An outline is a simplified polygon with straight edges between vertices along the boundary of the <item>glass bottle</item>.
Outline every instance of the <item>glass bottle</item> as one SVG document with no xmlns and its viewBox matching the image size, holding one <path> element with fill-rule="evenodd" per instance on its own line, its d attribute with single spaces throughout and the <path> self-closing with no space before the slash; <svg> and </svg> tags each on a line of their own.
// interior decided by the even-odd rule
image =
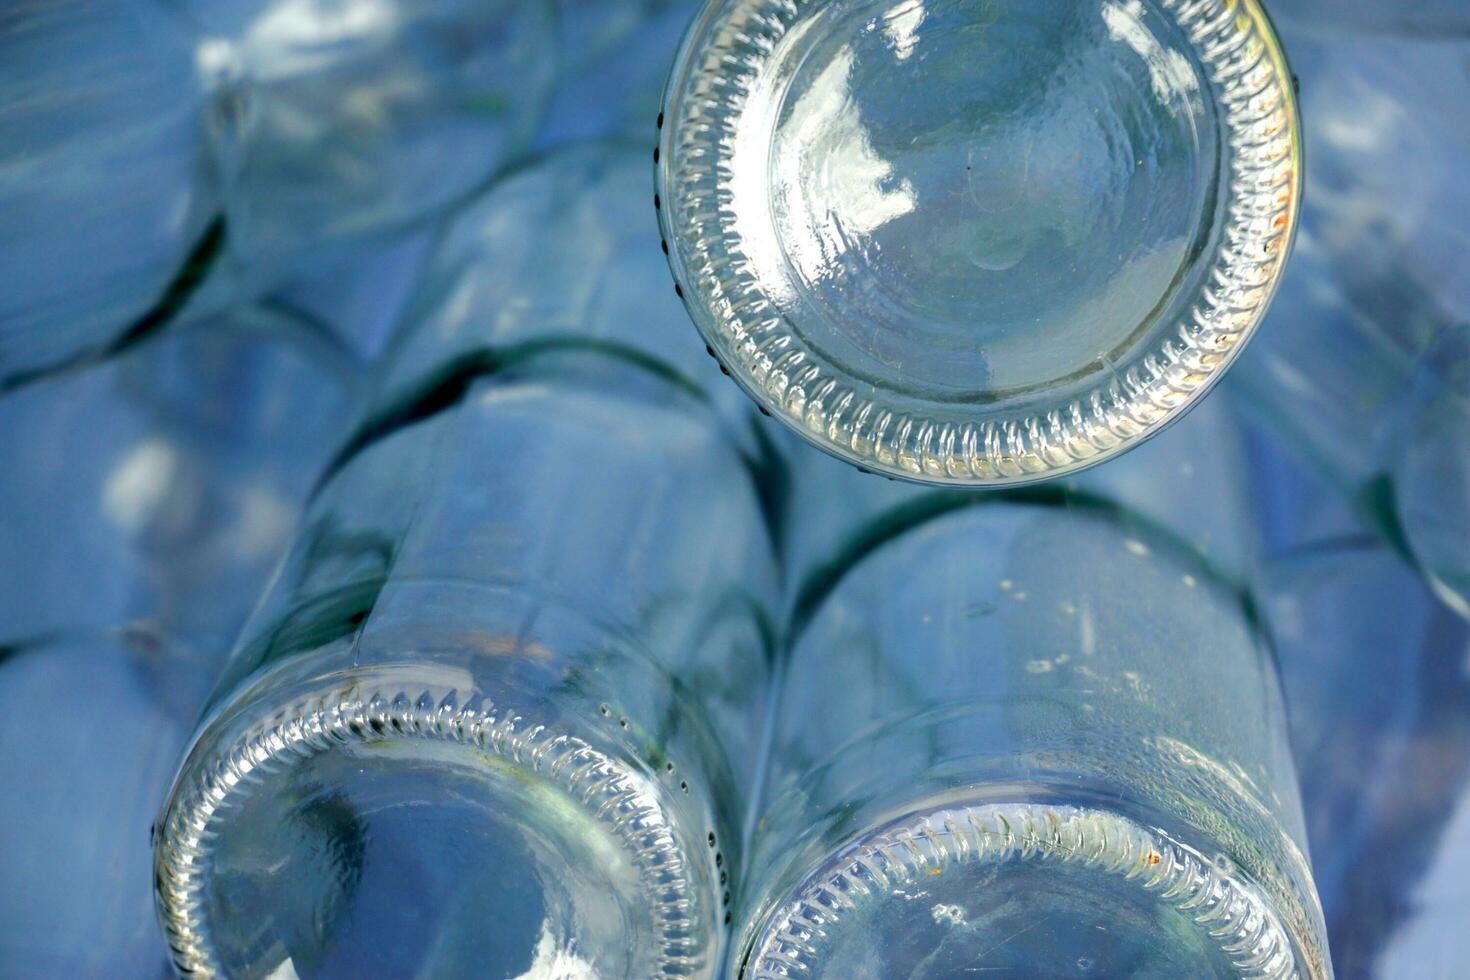
<svg viewBox="0 0 1470 980">
<path fill-rule="evenodd" d="M 172 642 L 207 648 L 230 643 L 286 549 L 317 473 L 343 437 L 358 409 L 359 377 L 345 353 L 303 321 L 266 308 L 246 307 L 84 371 L 46 380 L 0 400 L 0 514 L 0 641 L 32 640 L 61 633 L 110 629 L 135 621 L 149 621 Z"/>
<path fill-rule="evenodd" d="M 149 829 L 220 663 L 221 639 L 237 632 L 287 546 L 313 477 L 349 419 L 354 383 L 346 364 L 302 324 L 264 310 L 244 310 L 120 356 L 95 368 L 39 383 L 0 401 L 0 569 L 0 696 L 7 708 L 0 723 L 0 778 L 11 801 L 0 809 L 0 849 L 6 856 L 5 888 L 0 896 L 0 976 L 163 977 L 169 968 L 151 908 Z"/>
<path fill-rule="evenodd" d="M 1044 2 L 710 0 L 691 26 L 673 68 L 660 118 L 657 206 L 674 276 L 697 327 L 725 366 L 759 403 L 823 449 L 871 470 L 924 483 L 991 486 L 1032 482 L 1077 470 L 1126 449 L 1178 418 L 1232 363 L 1262 317 L 1289 252 L 1300 196 L 1298 125 L 1289 71 L 1273 30 L 1256 0 L 1048 0 Z"/>
<path fill-rule="evenodd" d="M 1470 711 L 1470 680 L 1463 669 L 1470 652 L 1470 624 L 1437 597 L 1423 577 L 1363 524 L 1318 468 L 1302 465 L 1274 431 L 1255 416 L 1245 416 L 1254 492 L 1270 522 L 1258 596 L 1277 652 L 1317 883 L 1336 971 L 1343 976 L 1451 976 L 1466 943 L 1461 935 L 1467 904 L 1461 882 L 1469 865 Z"/>
<path fill-rule="evenodd" d="M 0 282 L 0 393 L 84 351 L 99 350 L 131 329 L 145 328 L 184 278 L 191 252 L 205 254 L 212 219 L 221 207 L 219 188 L 206 177 L 199 136 L 204 87 L 192 64 L 192 37 L 161 5 L 115 0 L 11 5 L 0 19 L 0 215 Z"/>
<path fill-rule="evenodd" d="M 646 154 L 584 149 L 538 163 L 494 188 L 448 227 L 386 370 L 379 402 L 320 487 L 296 546 L 241 639 L 158 823 L 156 866 L 160 917 L 179 970 L 202 975 L 481 973 L 493 975 L 713 976 L 740 859 L 739 818 L 752 781 L 765 695 L 776 571 L 751 464 L 679 363 L 649 356 L 646 318 L 620 300 L 639 266 L 619 245 L 631 236 L 606 173 L 646 173 Z M 637 191 L 645 266 L 662 272 L 643 184 Z M 525 220 L 544 205 L 552 221 L 544 228 Z"/>
<path fill-rule="evenodd" d="M 1211 404 L 1134 456 L 1088 475 L 1137 472 L 1110 485 L 1059 485 L 980 496 L 925 490 L 869 517 L 836 550 L 803 556 L 797 531 L 793 567 L 805 577 L 793 618 L 772 729 L 768 778 L 754 824 L 750 877 L 760 885 L 742 903 L 732 947 L 732 977 L 943 978 L 991 969 L 1050 976 L 1329 976 L 1324 933 L 1306 854 L 1300 807 L 1276 671 L 1240 572 L 1248 523 L 1213 532 L 1219 507 L 1245 507 L 1238 446 Z M 826 479 L 825 494 L 797 488 L 795 501 L 867 496 L 863 478 L 835 465 L 793 468 L 793 481 Z"/>
<path fill-rule="evenodd" d="M 551 16 L 545 0 L 345 0 L 235 0 L 225 3 L 161 0 L 70 1 L 17 8 L 0 19 L 0 205 L 7 218 L 0 230 L 0 392 L 76 363 L 105 356 L 182 319 L 192 319 L 259 296 L 302 268 L 352 244 L 424 220 L 461 200 L 526 147 L 550 89 L 554 68 Z"/>
<path fill-rule="evenodd" d="M 1470 801 L 1470 685 L 1463 668 L 1470 653 L 1470 626 L 1435 597 L 1425 582 L 1378 541 L 1360 532 L 1302 540 L 1267 564 L 1262 607 L 1278 651 L 1312 849 L 1335 965 L 1343 976 L 1449 976 L 1464 949 L 1463 922 L 1469 909 L 1461 883 L 1470 865 L 1466 844 Z"/>
<path fill-rule="evenodd" d="M 1462 163 L 1470 148 L 1470 130 L 1461 107 L 1470 96 L 1464 43 L 1347 34 L 1318 35 L 1292 36 L 1311 145 L 1308 176 L 1314 189 L 1305 207 L 1293 270 L 1286 278 L 1262 340 L 1231 377 L 1247 403 L 1305 460 L 1348 494 L 1369 521 L 1427 576 L 1445 602 L 1470 616 L 1470 370 L 1470 291 L 1461 270 L 1470 258 L 1460 217 L 1470 206 L 1470 185 Z"/>
<path fill-rule="evenodd" d="M 561 68 L 552 102 L 536 143 L 544 149 L 569 141 L 617 136 L 646 140 L 649 123 L 658 111 L 667 70 L 685 28 L 698 4 L 697 0 L 626 0 L 617 4 L 599 0 L 556 0 Z"/>
<path fill-rule="evenodd" d="M 1287 31 L 1294 33 L 1298 29 L 1336 34 L 1348 32 L 1379 37 L 1394 36 L 1440 39 L 1461 35 L 1470 27 L 1470 12 L 1460 0 L 1348 0 L 1341 2 L 1326 0 L 1275 0 L 1270 5 L 1272 13 Z"/>
</svg>

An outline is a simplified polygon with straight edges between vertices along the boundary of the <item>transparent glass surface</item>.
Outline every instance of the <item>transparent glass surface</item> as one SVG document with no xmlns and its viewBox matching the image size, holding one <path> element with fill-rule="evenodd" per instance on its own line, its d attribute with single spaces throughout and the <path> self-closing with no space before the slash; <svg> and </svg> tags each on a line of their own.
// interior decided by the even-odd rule
<svg viewBox="0 0 1470 980">
<path fill-rule="evenodd" d="M 1461 0 L 1272 0 L 1270 7 L 1273 16 L 1290 29 L 1303 28 L 1338 33 L 1346 32 L 1443 39 L 1448 36 L 1463 35 L 1470 27 L 1470 11 Z"/>
<path fill-rule="evenodd" d="M 1463 926 L 1469 906 L 1463 884 L 1470 857 L 1470 686 L 1463 667 L 1470 652 L 1470 625 L 1437 599 L 1422 579 L 1381 543 L 1361 531 L 1328 537 L 1306 537 L 1268 564 L 1263 603 L 1281 664 L 1316 876 L 1322 897 L 1334 962 L 1340 975 L 1394 977 L 1453 976 L 1467 949 Z"/>
<path fill-rule="evenodd" d="M 175 322 L 204 319 L 241 301 L 258 298 L 301 272 L 304 264 L 340 259 L 362 244 L 438 215 L 525 151 L 555 81 L 555 26 L 546 0 L 277 0 L 196 3 L 189 0 L 67 2 L 16 6 L 0 15 L 0 147 L 0 272 L 7 286 L 0 304 L 0 393 L 66 367 L 115 353 Z"/>
<path fill-rule="evenodd" d="M 0 810 L 0 850 L 5 856 L 5 888 L 0 891 L 0 973 L 15 977 L 124 977 L 161 979 L 170 973 L 149 899 L 151 880 L 150 828 L 212 676 L 210 657 L 173 643 L 150 628 L 135 627 L 113 631 L 86 631 L 0 647 L 0 693 L 7 707 L 0 719 L 0 774 L 10 798 Z"/>
<path fill-rule="evenodd" d="M 441 231 L 421 288 L 408 303 L 405 320 L 432 326 L 403 331 L 392 344 L 382 372 L 386 400 L 404 405 L 420 395 L 425 381 L 555 348 L 558 344 L 592 342 L 659 366 L 713 407 L 738 435 L 750 427 L 750 405 L 737 388 L 720 377 L 669 284 L 655 219 L 648 209 L 648 151 L 644 143 L 601 141 L 555 150 L 490 186 Z"/>
<path fill-rule="evenodd" d="M 228 648 L 291 540 L 305 498 L 356 409 L 351 370 L 300 321 L 258 309 L 242 311 L 130 352 L 102 366 L 45 381 L 0 399 L 0 515 L 0 641 L 31 641 L 53 634 L 106 629 L 136 620 L 152 621 L 165 636 L 207 652 Z"/>
<path fill-rule="evenodd" d="M 616 182 L 586 181 L 586 201 L 561 199 L 567 221 L 527 222 L 562 186 L 581 187 L 596 154 L 545 162 L 547 182 L 515 176 L 455 221 L 431 259 L 410 326 L 384 371 L 382 395 L 323 481 L 291 556 L 243 634 L 161 818 L 156 859 L 161 917 L 179 969 L 236 976 L 348 976 L 473 971 L 494 976 L 714 976 L 742 861 L 739 821 L 754 781 L 765 704 L 777 573 L 752 457 L 743 452 L 688 372 L 648 354 L 649 307 L 608 301 L 640 267 L 624 253 Z M 558 319 L 558 289 L 583 286 Z M 592 169 L 620 173 L 617 150 Z M 663 259 L 650 247 L 633 253 L 657 268 Z M 484 234 L 510 251 L 476 245 Z"/>
<path fill-rule="evenodd" d="M 1289 250 L 1299 194 L 1297 123 L 1288 72 L 1270 25 L 1256 3 L 1085 0 L 1024 3 L 715 1 L 699 15 L 676 61 L 662 116 L 658 201 L 675 278 L 699 330 L 755 399 L 826 450 L 887 474 L 936 483 L 995 485 L 1032 481 L 1072 470 L 1117 453 L 1177 417 L 1231 362 L 1263 314 Z"/>
<path fill-rule="evenodd" d="M 290 542 L 305 496 L 347 419 L 352 385 L 343 370 L 299 323 L 259 311 L 241 311 L 226 320 L 162 339 L 91 370 L 44 381 L 0 400 L 0 594 L 0 747 L 0 775 L 8 795 L 0 816 L 5 888 L 0 889 L 0 976 L 163 977 L 169 970 L 152 909 L 150 826 L 227 648 Z"/>
<path fill-rule="evenodd" d="M 200 37 L 195 62 L 212 89 L 208 120 L 211 152 L 229 190 L 227 214 L 232 248 L 248 262 L 279 261 L 334 240 L 395 227 L 430 214 L 464 196 L 517 154 L 531 135 L 553 78 L 555 55 L 550 11 L 542 0 L 467 2 L 460 0 L 236 0 L 225 4 L 172 0 Z"/>
<path fill-rule="evenodd" d="M 143 324 L 180 274 L 219 208 L 220 188 L 209 180 L 200 142 L 204 88 L 194 71 L 192 40 L 181 24 L 150 4 L 115 0 L 61 0 L 36 4 L 9 4 L 0 15 L 0 216 L 0 391 Z"/>
<path fill-rule="evenodd" d="M 626 0 L 614 4 L 601 0 L 557 0 L 560 71 L 554 95 L 536 142 L 542 148 L 573 140 L 614 136 L 636 138 L 645 149 L 652 132 L 668 69 L 687 24 L 699 6 L 698 0 Z"/>
<path fill-rule="evenodd" d="M 948 977 L 994 969 L 1050 976 L 1329 976 L 1325 936 L 1307 857 L 1300 804 L 1276 670 L 1240 566 L 1250 560 L 1248 508 L 1243 468 L 1195 469 L 1201 459 L 1240 460 L 1228 416 L 1195 415 L 1136 455 L 1088 476 L 1136 470 L 1131 478 L 982 496 L 909 489 L 903 499 L 850 527 L 845 548 L 802 559 L 803 537 L 792 527 L 793 568 L 808 568 L 787 641 L 764 794 L 753 824 L 751 877 L 761 885 L 741 906 L 731 970 L 739 976 Z M 828 497 L 864 498 L 873 479 L 828 466 Z M 820 471 L 793 466 L 794 485 Z"/>
<path fill-rule="evenodd" d="M 1470 613 L 1470 377 L 1470 295 L 1462 271 L 1469 256 L 1461 217 L 1470 203 L 1463 161 L 1470 148 L 1470 124 L 1462 110 L 1470 91 L 1463 41 L 1422 41 L 1344 34 L 1316 35 L 1291 36 L 1310 144 L 1308 197 L 1292 270 L 1285 278 L 1262 339 L 1235 374 L 1244 398 L 1304 458 L 1345 491 L 1396 547 L 1409 553 L 1450 605 Z"/>
<path fill-rule="evenodd" d="M 317 324 L 322 331 L 336 339 L 360 364 L 374 365 L 381 360 L 403 320 L 405 308 L 418 285 L 439 230 L 433 222 L 381 240 L 375 240 L 317 262 L 306 263 L 266 301 L 273 306 Z"/>
</svg>

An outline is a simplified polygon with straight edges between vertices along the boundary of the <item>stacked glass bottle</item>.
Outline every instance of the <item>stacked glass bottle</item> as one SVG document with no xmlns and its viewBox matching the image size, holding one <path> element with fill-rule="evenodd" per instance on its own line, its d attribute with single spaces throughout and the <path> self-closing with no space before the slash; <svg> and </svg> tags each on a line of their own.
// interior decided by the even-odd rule
<svg viewBox="0 0 1470 980">
<path fill-rule="evenodd" d="M 817 446 L 872 470 L 934 484 L 993 486 L 1033 482 L 1078 470 L 1124 450 L 1176 420 L 1223 375 L 1251 337 L 1273 294 L 1289 252 L 1301 195 L 1298 125 L 1289 69 L 1270 22 L 1256 0 L 1140 0 L 1136 2 L 866 2 L 710 0 L 694 21 L 673 67 L 662 113 L 656 200 L 676 282 L 705 341 L 755 399 Z"/>
<path fill-rule="evenodd" d="M 0 849 L 7 855 L 6 890 L 0 901 L 0 972 L 8 976 L 162 976 L 168 960 L 151 913 L 149 828 L 222 659 L 221 637 L 237 633 L 288 545 L 311 481 L 351 419 L 351 367 L 302 322 L 253 308 L 166 338 L 90 370 L 46 381 L 0 399 L 0 513 L 0 696 L 8 707 L 0 727 L 0 775 L 14 803 L 0 810 Z"/>
<path fill-rule="evenodd" d="M 0 392 L 78 362 L 108 355 L 172 323 L 253 298 L 324 254 L 434 216 L 523 152 L 549 91 L 555 67 L 552 19 L 545 0 L 398 0 L 325 4 L 302 0 L 238 0 L 229 3 L 68 1 L 15 8 L 0 20 L 0 228 Z"/>
<path fill-rule="evenodd" d="M 452 223 L 431 265 L 411 330 L 393 354 L 377 407 L 321 486 L 291 557 L 243 636 L 157 828 L 157 876 L 161 919 L 181 972 L 260 976 L 290 967 L 297 975 L 475 971 L 498 975 L 590 969 L 609 976 L 709 976 L 717 970 L 765 695 L 776 572 L 751 465 L 695 383 L 648 352 L 644 320 L 622 318 L 624 297 L 649 293 L 629 278 L 626 242 L 645 233 L 646 269 L 661 266 L 646 209 L 646 156 L 591 148 L 552 158 L 506 181 Z M 620 223 L 620 200 L 638 208 L 643 223 Z"/>
<path fill-rule="evenodd" d="M 1052 976 L 1329 976 L 1324 929 L 1312 882 L 1276 671 L 1244 584 L 1249 554 L 1243 470 L 1228 418 L 1213 403 L 1136 455 L 1095 472 L 1089 484 L 976 496 L 895 490 L 829 462 L 794 467 L 793 569 L 798 589 L 773 727 L 766 792 L 757 812 L 750 875 L 758 885 L 741 909 L 730 968 L 738 977 L 948 977 L 991 968 Z M 831 520 L 803 540 L 804 519 L 834 499 L 871 504 L 840 549 L 831 548 Z"/>
</svg>

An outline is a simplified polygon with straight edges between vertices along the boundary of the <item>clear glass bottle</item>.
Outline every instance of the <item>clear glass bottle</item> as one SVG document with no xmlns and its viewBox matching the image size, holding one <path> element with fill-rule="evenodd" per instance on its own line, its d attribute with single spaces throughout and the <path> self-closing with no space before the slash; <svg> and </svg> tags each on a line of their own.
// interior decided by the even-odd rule
<svg viewBox="0 0 1470 980">
<path fill-rule="evenodd" d="M 56 3 L 12 5 L 0 19 L 0 215 L 0 353 L 0 392 L 83 351 L 95 351 L 148 319 L 182 277 L 192 252 L 206 252 L 211 221 L 221 207 L 219 188 L 207 179 L 200 141 L 200 117 L 206 96 L 191 59 L 193 41 L 180 23 L 157 4 L 116 1 L 61 0 Z"/>
<path fill-rule="evenodd" d="M 977 495 L 919 491 L 850 530 L 844 546 L 814 555 L 792 555 L 802 584 L 771 733 L 769 773 L 754 827 L 750 877 L 760 885 L 742 904 L 732 948 L 731 975 L 747 977 L 946 978 L 990 969 L 1049 976 L 1329 976 L 1324 931 L 1312 881 L 1276 669 L 1238 568 L 1249 549 L 1241 524 L 1216 533 L 1218 510 L 1240 513 L 1243 471 L 1229 425 L 1200 411 L 1138 454 L 1089 476 L 1136 470 L 1133 480 Z M 827 499 L 867 496 L 863 477 L 794 466 L 793 482 L 825 478 Z M 824 494 L 798 489 L 797 502 Z"/>
<path fill-rule="evenodd" d="M 1470 833 L 1470 682 L 1463 667 L 1470 656 L 1470 625 L 1434 597 L 1426 583 L 1380 542 L 1361 533 L 1302 540 L 1266 565 L 1262 607 L 1278 651 L 1318 883 L 1336 967 L 1343 976 L 1451 976 L 1466 949 L 1463 926 L 1470 904 L 1461 885 L 1470 866 Z"/>
<path fill-rule="evenodd" d="M 0 401 L 0 578 L 0 747 L 0 777 L 10 801 L 0 809 L 0 851 L 6 855 L 5 887 L 0 895 L 0 976 L 163 977 L 169 969 L 151 906 L 151 824 L 227 647 L 285 551 L 311 482 L 349 421 L 354 387 L 350 371 L 305 325 L 262 310 L 245 310 L 130 352 L 95 368 L 39 383 Z"/>
<path fill-rule="evenodd" d="M 1300 196 L 1298 125 L 1289 71 L 1271 25 L 1256 0 L 1051 0 L 1047 2 L 710 0 L 691 27 L 673 68 L 662 111 L 656 199 L 677 285 L 705 341 L 753 398 L 822 449 L 884 474 L 928 483 L 991 486 L 1032 482 L 1076 470 L 1123 451 L 1178 418 L 1234 361 L 1268 305 L 1290 248 Z"/>
<path fill-rule="evenodd" d="M 668 66 L 699 0 L 626 0 L 614 4 L 601 0 L 556 0 L 560 49 L 560 71 L 556 91 L 536 144 L 545 149 L 568 141 L 619 136 L 646 141 L 649 123 L 657 113 Z"/>
<path fill-rule="evenodd" d="M 1470 258 L 1461 217 L 1470 206 L 1470 183 L 1462 163 L 1470 150 L 1470 127 L 1461 108 L 1470 95 L 1463 42 L 1333 34 L 1319 37 L 1305 31 L 1293 40 L 1311 146 L 1308 177 L 1314 189 L 1307 202 L 1292 272 L 1286 278 L 1262 340 L 1231 377 L 1243 398 L 1300 456 L 1342 489 L 1371 523 L 1427 576 L 1445 602 L 1470 616 L 1470 387 L 1470 288 L 1462 271 Z"/>
<path fill-rule="evenodd" d="M 245 308 L 89 368 L 28 387 L 0 400 L 0 514 L 0 643 L 148 621 L 171 642 L 207 649 L 229 646 L 288 546 L 312 484 L 355 418 L 361 379 L 346 354 L 304 321 L 265 308 Z"/>
<path fill-rule="evenodd" d="M 523 152 L 549 94 L 555 70 L 553 27 L 546 0 L 345 0 L 235 0 L 223 4 L 180 0 L 68 0 L 19 8 L 0 19 L 0 209 L 8 217 L 0 231 L 0 391 L 130 344 L 181 318 L 193 319 L 262 293 L 334 250 L 436 215 Z"/>
<path fill-rule="evenodd" d="M 1462 35 L 1470 28 L 1470 12 L 1460 0 L 1326 0 L 1273 0 L 1270 6 L 1273 15 L 1285 29 L 1293 32 L 1297 29 L 1335 34 L 1352 33 L 1375 37 L 1394 36 L 1441 40 Z"/>
<path fill-rule="evenodd" d="M 179 970 L 200 975 L 389 975 L 475 972 L 494 975 L 714 976 L 740 858 L 739 820 L 754 774 L 768 676 L 776 568 L 750 463 L 688 375 L 637 349 L 648 341 L 642 316 L 615 320 L 627 268 L 617 197 L 586 168 L 646 173 L 646 154 L 607 159 L 587 149 L 528 168 L 456 218 L 430 263 L 411 328 L 394 350 L 377 407 L 323 482 L 293 552 L 242 637 L 158 824 L 156 863 L 160 916 Z M 642 204 L 643 257 L 660 268 L 651 218 Z M 558 218 L 545 228 L 523 220 L 545 203 Z"/>
</svg>

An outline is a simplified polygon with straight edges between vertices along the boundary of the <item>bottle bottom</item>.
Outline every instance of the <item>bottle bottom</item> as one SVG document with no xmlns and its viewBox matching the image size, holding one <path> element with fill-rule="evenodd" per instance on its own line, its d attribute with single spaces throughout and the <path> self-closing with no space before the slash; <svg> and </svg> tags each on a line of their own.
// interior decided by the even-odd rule
<svg viewBox="0 0 1470 980">
<path fill-rule="evenodd" d="M 161 916 L 180 968 L 197 975 L 272 977 L 470 975 L 563 977 L 701 975 L 718 948 L 700 872 L 657 782 L 635 766 L 578 737 L 479 699 L 467 703 L 453 691 L 398 686 L 341 690 L 256 726 L 181 783 L 163 824 L 157 859 Z"/>
<path fill-rule="evenodd" d="M 1161 833 L 1109 812 L 1074 807 L 1015 804 L 939 809 L 908 818 L 853 843 L 803 879 L 784 902 L 765 917 L 739 975 L 750 978 L 823 977 L 929 980 L 972 974 L 1062 977 L 1292 977 L 1302 974 L 1289 936 L 1264 896 L 1223 857 L 1212 861 Z"/>
</svg>

